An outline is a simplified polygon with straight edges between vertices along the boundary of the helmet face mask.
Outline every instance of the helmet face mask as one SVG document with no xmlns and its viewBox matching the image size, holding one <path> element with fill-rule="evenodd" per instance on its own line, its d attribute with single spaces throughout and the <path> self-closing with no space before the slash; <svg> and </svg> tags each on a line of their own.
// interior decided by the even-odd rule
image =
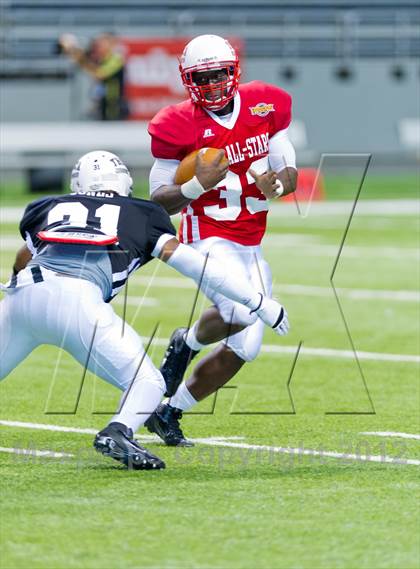
<svg viewBox="0 0 420 569">
<path fill-rule="evenodd" d="M 183 83 L 189 93 L 192 102 L 209 110 L 219 110 L 226 106 L 234 97 L 238 89 L 240 74 L 239 60 L 235 51 L 228 41 L 218 36 L 210 35 L 203 35 L 193 39 L 185 48 L 179 66 Z"/>
<path fill-rule="evenodd" d="M 72 170 L 71 177 L 70 188 L 72 193 L 83 194 L 93 194 L 101 192 L 113 192 L 119 195 L 127 197 L 131 195 L 133 182 L 128 169 L 118 156 L 112 153 L 100 150 L 87 153 L 80 158 Z"/>
</svg>

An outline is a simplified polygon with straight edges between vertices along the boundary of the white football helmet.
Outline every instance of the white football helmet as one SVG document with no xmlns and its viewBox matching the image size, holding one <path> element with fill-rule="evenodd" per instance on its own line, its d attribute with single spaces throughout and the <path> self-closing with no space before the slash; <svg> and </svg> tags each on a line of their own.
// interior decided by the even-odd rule
<svg viewBox="0 0 420 569">
<path fill-rule="evenodd" d="M 211 110 L 217 110 L 223 108 L 235 95 L 238 89 L 240 74 L 239 59 L 234 49 L 226 39 L 216 35 L 202 35 L 193 39 L 187 44 L 181 57 L 179 67 L 183 84 L 188 91 L 192 102 Z M 214 82 L 199 86 L 194 80 L 194 72 L 216 71 L 224 69 L 226 76 L 218 82 Z"/>
<path fill-rule="evenodd" d="M 115 192 L 122 196 L 130 196 L 132 192 L 132 188 L 133 182 L 128 169 L 118 156 L 108 151 L 97 150 L 88 153 L 82 156 L 75 165 L 72 171 L 71 176 L 70 188 L 72 193 L 84 194 L 90 192 Z"/>
</svg>

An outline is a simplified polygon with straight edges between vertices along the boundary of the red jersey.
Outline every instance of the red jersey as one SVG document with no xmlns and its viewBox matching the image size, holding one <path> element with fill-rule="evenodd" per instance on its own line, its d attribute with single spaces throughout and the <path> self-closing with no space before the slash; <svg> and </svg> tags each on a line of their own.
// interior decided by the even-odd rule
<svg viewBox="0 0 420 569">
<path fill-rule="evenodd" d="M 291 98 L 289 94 L 276 86 L 257 81 L 239 85 L 239 89 L 234 99 L 234 109 L 230 120 L 224 121 L 213 113 L 209 113 L 189 100 L 163 109 L 149 123 L 149 132 L 152 138 L 151 148 L 154 158 L 181 160 L 194 150 L 206 147 L 212 147 L 224 149 L 229 160 L 229 170 L 227 176 L 213 189 L 206 192 L 183 209 L 179 237 L 182 242 L 188 243 L 214 236 L 220 237 L 245 245 L 259 245 L 265 232 L 268 203 L 265 197 L 256 186 L 253 179 L 247 172 L 250 167 L 258 173 L 264 173 L 268 168 L 268 145 L 270 137 L 289 126 L 291 119 Z"/>
</svg>

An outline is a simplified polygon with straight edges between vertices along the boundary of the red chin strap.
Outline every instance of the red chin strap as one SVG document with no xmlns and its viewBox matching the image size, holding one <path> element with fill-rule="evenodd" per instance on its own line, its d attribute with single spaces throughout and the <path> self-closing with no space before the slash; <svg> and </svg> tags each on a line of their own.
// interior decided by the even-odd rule
<svg viewBox="0 0 420 569">
<path fill-rule="evenodd" d="M 217 64 L 210 64 L 198 66 L 184 70 L 180 67 L 182 81 L 189 93 L 192 102 L 209 110 L 219 110 L 226 106 L 233 98 L 238 90 L 240 74 L 239 60 L 228 62 L 217 62 Z M 226 80 L 201 86 L 195 84 L 192 79 L 193 73 L 212 70 L 218 70 L 220 69 L 226 69 L 228 75 Z"/>
</svg>

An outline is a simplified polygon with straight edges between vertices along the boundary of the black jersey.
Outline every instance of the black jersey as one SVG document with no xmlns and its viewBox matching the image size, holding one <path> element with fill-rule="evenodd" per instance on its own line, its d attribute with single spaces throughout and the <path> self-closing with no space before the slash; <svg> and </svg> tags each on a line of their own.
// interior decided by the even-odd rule
<svg viewBox="0 0 420 569">
<path fill-rule="evenodd" d="M 167 213 L 161 206 L 150 201 L 120 196 L 112 193 L 106 193 L 106 197 L 96 195 L 74 194 L 42 198 L 31 203 L 27 206 L 20 224 L 20 231 L 33 255 L 29 265 L 42 267 L 93 281 L 101 287 L 105 301 L 111 300 L 123 287 L 130 273 L 152 259 L 152 253 L 159 238 L 165 234 L 175 235 L 176 232 Z M 38 235 L 40 231 L 72 232 L 75 228 L 79 231 L 115 236 L 119 239 L 115 244 L 105 245 L 51 243 L 41 240 Z"/>
</svg>

